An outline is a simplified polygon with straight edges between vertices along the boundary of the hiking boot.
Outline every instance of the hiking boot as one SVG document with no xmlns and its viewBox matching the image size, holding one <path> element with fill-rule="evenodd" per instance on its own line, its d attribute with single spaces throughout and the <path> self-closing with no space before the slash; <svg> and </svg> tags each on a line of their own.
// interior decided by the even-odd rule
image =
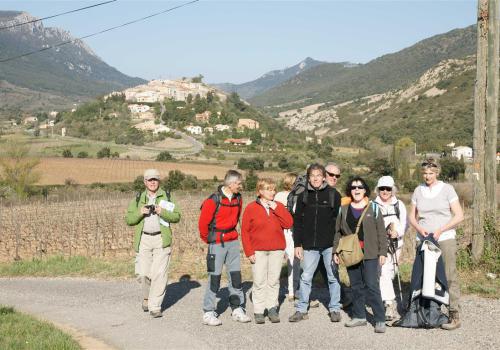
<svg viewBox="0 0 500 350">
<path fill-rule="evenodd" d="M 311 300 L 309 304 L 309 307 L 312 308 L 318 308 L 320 304 L 320 301 L 316 299 L 312 300 Z"/>
<path fill-rule="evenodd" d="M 152 317 L 153 318 L 158 318 L 162 317 L 162 312 L 160 311 L 151 311 L 150 314 Z"/>
<path fill-rule="evenodd" d="M 265 318 L 264 314 L 256 314 L 255 312 L 254 317 L 254 319 L 256 324 L 264 324 L 265 322 Z"/>
<path fill-rule="evenodd" d="M 289 322 L 298 322 L 302 320 L 308 319 L 308 315 L 307 313 L 303 313 L 299 311 L 296 311 L 293 315 L 289 317 Z"/>
<path fill-rule="evenodd" d="M 148 299 L 143 299 L 142 304 L 142 309 L 144 312 L 148 312 L 149 311 L 148 304 Z"/>
<path fill-rule="evenodd" d="M 367 324 L 367 323 L 366 319 L 354 318 L 353 318 L 344 324 L 345 327 L 351 327 L 366 326 Z"/>
<path fill-rule="evenodd" d="M 295 300 L 295 298 L 293 294 L 291 294 L 287 296 L 287 300 L 290 302 L 294 302 Z"/>
<path fill-rule="evenodd" d="M 213 311 L 209 311 L 211 312 L 205 312 L 203 316 L 203 323 L 204 325 L 213 326 L 218 326 L 222 324 L 221 320 L 217 317 L 218 315 Z"/>
<path fill-rule="evenodd" d="M 390 302 L 385 304 L 385 319 L 386 321 L 390 321 L 395 320 L 399 318 L 399 314 L 397 310 L 397 304 L 394 302 Z"/>
<path fill-rule="evenodd" d="M 341 315 L 339 311 L 331 311 L 329 314 L 331 322 L 340 322 L 341 320 Z"/>
<path fill-rule="evenodd" d="M 458 311 L 450 311 L 449 316 L 449 323 L 443 324 L 441 326 L 442 329 L 449 330 L 454 330 L 460 327 L 462 325 L 461 324 Z"/>
<path fill-rule="evenodd" d="M 385 333 L 386 331 L 386 326 L 384 322 L 377 322 L 375 323 L 374 332 L 377 333 Z"/>
<path fill-rule="evenodd" d="M 238 322 L 245 323 L 252 321 L 250 320 L 252 319 L 248 316 L 246 314 L 244 309 L 240 307 L 237 308 L 232 311 L 232 312 L 231 316 L 233 320 Z"/>
<path fill-rule="evenodd" d="M 279 323 L 280 321 L 280 319 L 278 311 L 276 307 L 274 307 L 268 310 L 268 316 L 269 320 L 273 323 Z"/>
</svg>

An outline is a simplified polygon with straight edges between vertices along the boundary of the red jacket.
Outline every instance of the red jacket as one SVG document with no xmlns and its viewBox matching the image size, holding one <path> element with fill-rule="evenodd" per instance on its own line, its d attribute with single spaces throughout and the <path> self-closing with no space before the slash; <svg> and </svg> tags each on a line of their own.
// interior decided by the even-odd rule
<svg viewBox="0 0 500 350">
<path fill-rule="evenodd" d="M 220 238 L 222 233 L 217 230 L 225 230 L 233 228 L 230 232 L 225 232 L 223 235 L 223 241 L 226 242 L 238 239 L 238 232 L 235 230 L 238 223 L 242 207 L 242 203 L 241 196 L 232 196 L 231 200 L 222 193 L 221 186 L 219 186 L 217 193 L 219 195 L 220 201 L 219 209 L 215 218 L 216 230 L 216 243 L 221 243 Z M 216 201 L 212 198 L 215 194 L 203 201 L 198 225 L 201 239 L 208 244 L 209 226 L 214 216 L 216 208 Z"/>
<path fill-rule="evenodd" d="M 258 200 L 249 204 L 245 209 L 242 221 L 242 241 L 244 252 L 247 257 L 254 255 L 256 251 L 261 251 L 282 250 L 286 248 L 286 243 L 283 230 L 293 227 L 293 219 L 291 215 L 283 204 L 277 202 L 277 206 L 275 210 L 269 209 L 269 216 L 264 208 Z"/>
</svg>

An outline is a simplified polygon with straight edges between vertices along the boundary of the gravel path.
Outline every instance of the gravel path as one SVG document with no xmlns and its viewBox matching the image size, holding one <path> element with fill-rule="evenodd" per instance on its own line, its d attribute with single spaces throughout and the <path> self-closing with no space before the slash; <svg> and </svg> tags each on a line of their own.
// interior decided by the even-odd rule
<svg viewBox="0 0 500 350">
<path fill-rule="evenodd" d="M 310 310 L 310 319 L 294 324 L 288 323 L 287 318 L 293 311 L 292 305 L 284 300 L 281 309 L 282 322 L 278 324 L 236 324 L 230 318 L 230 313 L 226 303 L 220 303 L 223 325 L 219 327 L 203 326 L 201 320 L 201 303 L 205 285 L 194 281 L 176 282 L 169 285 L 165 302 L 166 310 L 162 319 L 152 319 L 140 309 L 140 287 L 134 280 L 107 281 L 77 278 L 18 278 L 12 279 L 0 278 L 0 304 L 11 305 L 20 310 L 68 327 L 119 349 L 183 349 L 187 348 L 206 349 L 321 349 L 325 348 L 346 349 L 500 349 L 500 324 L 497 319 L 500 314 L 500 299 L 484 299 L 473 296 L 465 296 L 462 303 L 463 313 L 462 328 L 454 331 L 389 328 L 385 334 L 374 334 L 372 326 L 349 329 L 329 321 L 325 306 Z M 323 301 L 327 290 L 316 290 L 316 295 Z M 220 291 L 221 296 L 228 296 L 225 288 Z M 252 312 L 251 302 L 247 311 Z M 343 313 L 343 321 L 348 318 Z M 251 286 L 245 283 L 246 290 Z"/>
</svg>

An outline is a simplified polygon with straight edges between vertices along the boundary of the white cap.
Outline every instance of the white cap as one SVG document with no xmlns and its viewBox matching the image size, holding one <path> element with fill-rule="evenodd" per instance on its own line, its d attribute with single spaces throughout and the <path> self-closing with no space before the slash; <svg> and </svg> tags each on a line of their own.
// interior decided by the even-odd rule
<svg viewBox="0 0 500 350">
<path fill-rule="evenodd" d="M 160 174 L 158 170 L 154 169 L 147 169 L 144 173 L 144 180 L 156 179 L 160 180 Z"/>
<path fill-rule="evenodd" d="M 377 188 L 382 187 L 394 187 L 395 183 L 393 178 L 390 176 L 381 176 L 383 177 L 379 178 L 377 185 Z"/>
</svg>

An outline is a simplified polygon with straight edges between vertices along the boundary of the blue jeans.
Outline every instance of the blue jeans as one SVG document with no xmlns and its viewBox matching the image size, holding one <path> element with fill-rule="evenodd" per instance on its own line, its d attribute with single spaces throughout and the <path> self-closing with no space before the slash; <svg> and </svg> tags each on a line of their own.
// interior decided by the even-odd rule
<svg viewBox="0 0 500 350">
<path fill-rule="evenodd" d="M 328 308 L 330 312 L 335 311 L 340 311 L 341 306 L 340 301 L 340 287 L 338 275 L 338 268 L 336 264 L 332 263 L 332 247 L 328 247 L 330 248 L 318 249 L 304 250 L 304 255 L 302 263 L 303 271 L 301 275 L 299 293 L 299 300 L 296 305 L 296 310 L 303 313 L 307 312 L 311 290 L 313 277 L 321 256 L 327 273 L 330 298 Z"/>
</svg>

